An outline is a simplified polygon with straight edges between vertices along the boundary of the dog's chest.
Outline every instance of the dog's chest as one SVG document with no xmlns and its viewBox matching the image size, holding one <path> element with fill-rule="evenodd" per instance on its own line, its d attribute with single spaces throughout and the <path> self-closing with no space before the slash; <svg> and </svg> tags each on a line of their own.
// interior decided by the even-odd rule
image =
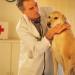
<svg viewBox="0 0 75 75">
<path fill-rule="evenodd" d="M 57 49 L 53 49 L 54 54 L 53 52 L 55 58 L 57 62 L 62 64 L 63 60 L 62 52 L 61 51 Z"/>
<path fill-rule="evenodd" d="M 63 60 L 63 51 L 64 43 L 64 39 L 63 35 L 59 35 L 61 36 L 58 35 L 56 36 L 55 36 L 52 42 L 52 46 L 53 52 L 54 55 L 56 60 L 62 64 Z"/>
</svg>

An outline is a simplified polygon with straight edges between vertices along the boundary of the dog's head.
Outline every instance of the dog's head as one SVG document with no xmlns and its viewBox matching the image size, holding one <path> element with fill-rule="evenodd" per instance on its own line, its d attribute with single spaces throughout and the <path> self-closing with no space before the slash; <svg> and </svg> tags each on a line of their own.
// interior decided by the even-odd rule
<svg viewBox="0 0 75 75">
<path fill-rule="evenodd" d="M 66 21 L 66 17 L 61 13 L 57 11 L 53 11 L 55 12 L 50 13 L 47 20 L 47 25 L 49 28 L 52 27 L 56 26 L 57 24 L 61 25 L 65 23 Z"/>
</svg>

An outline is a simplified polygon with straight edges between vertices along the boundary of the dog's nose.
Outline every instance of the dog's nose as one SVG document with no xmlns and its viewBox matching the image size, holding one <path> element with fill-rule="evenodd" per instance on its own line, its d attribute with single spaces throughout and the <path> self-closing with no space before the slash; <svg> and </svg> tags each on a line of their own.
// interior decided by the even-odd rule
<svg viewBox="0 0 75 75">
<path fill-rule="evenodd" d="M 70 74 L 68 75 L 75 75 L 75 66 L 73 66 L 70 70 Z"/>
<path fill-rule="evenodd" d="M 51 27 L 51 23 L 49 22 L 48 21 L 47 25 L 50 29 Z"/>
</svg>

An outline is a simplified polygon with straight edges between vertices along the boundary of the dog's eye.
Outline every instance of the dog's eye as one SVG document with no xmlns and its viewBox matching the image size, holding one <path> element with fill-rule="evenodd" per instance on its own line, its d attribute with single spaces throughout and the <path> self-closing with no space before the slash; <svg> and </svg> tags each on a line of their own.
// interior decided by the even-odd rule
<svg viewBox="0 0 75 75">
<path fill-rule="evenodd" d="M 48 16 L 49 19 L 52 17 Z"/>
<path fill-rule="evenodd" d="M 54 17 L 54 19 L 58 19 L 58 17 Z"/>
</svg>

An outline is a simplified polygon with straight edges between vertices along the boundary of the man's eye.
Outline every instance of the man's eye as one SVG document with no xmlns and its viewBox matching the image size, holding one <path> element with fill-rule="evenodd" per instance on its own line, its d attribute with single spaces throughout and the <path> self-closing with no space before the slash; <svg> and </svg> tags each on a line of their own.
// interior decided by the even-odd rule
<svg viewBox="0 0 75 75">
<path fill-rule="evenodd" d="M 58 19 L 58 17 L 54 17 L 54 19 Z"/>
<path fill-rule="evenodd" d="M 52 17 L 48 16 L 49 19 Z"/>
</svg>

